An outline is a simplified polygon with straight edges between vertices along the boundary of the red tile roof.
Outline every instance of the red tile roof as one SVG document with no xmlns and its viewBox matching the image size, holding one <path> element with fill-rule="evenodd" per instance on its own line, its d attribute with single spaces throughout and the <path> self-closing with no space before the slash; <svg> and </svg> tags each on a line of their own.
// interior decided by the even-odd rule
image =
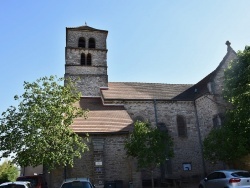
<svg viewBox="0 0 250 188">
<path fill-rule="evenodd" d="M 161 100 L 169 100 L 188 101 L 192 101 L 201 96 L 205 94 L 209 93 L 207 86 L 208 83 L 212 81 L 222 65 L 223 65 L 232 53 L 236 58 L 236 52 L 228 45 L 228 51 L 227 53 L 216 69 L 200 81 L 194 85 L 190 84 L 172 84 L 150 83 L 124 82 L 108 82 L 108 89 L 101 89 L 102 95 L 105 103 L 110 103 L 110 101 L 115 100 L 121 101 L 126 100 L 154 100 L 152 99 Z"/>
<path fill-rule="evenodd" d="M 132 131 L 133 127 L 132 124 L 133 122 L 129 115 L 123 106 L 108 105 L 103 105 L 102 102 L 101 98 L 88 98 L 82 97 L 78 105 L 82 108 L 84 109 L 88 109 L 89 110 L 88 114 L 88 118 L 86 120 L 84 117 L 76 118 L 71 126 L 72 129 L 77 133 L 106 133 L 123 132 L 127 132 Z"/>
<path fill-rule="evenodd" d="M 104 100 L 138 100 L 157 99 L 170 100 L 188 89 L 194 85 L 188 84 L 171 84 L 149 83 L 142 83 L 122 82 L 109 82 L 108 85 L 108 89 L 106 90 L 102 90 L 102 93 Z"/>
</svg>

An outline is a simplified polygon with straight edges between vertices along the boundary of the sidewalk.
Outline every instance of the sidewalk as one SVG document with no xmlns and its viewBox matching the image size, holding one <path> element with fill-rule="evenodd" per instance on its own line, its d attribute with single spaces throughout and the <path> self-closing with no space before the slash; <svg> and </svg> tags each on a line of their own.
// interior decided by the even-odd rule
<svg viewBox="0 0 250 188">
<path fill-rule="evenodd" d="M 199 183 L 183 183 L 181 186 L 181 188 L 198 188 L 199 187 Z"/>
<path fill-rule="evenodd" d="M 198 188 L 199 187 L 199 183 L 197 182 L 195 183 L 184 183 L 180 185 L 182 186 L 177 186 L 177 188 Z M 157 187 L 154 188 L 176 188 L 174 186 L 160 187 L 157 186 Z M 146 186 L 148 187 L 142 187 L 145 188 L 152 188 L 150 187 Z"/>
</svg>

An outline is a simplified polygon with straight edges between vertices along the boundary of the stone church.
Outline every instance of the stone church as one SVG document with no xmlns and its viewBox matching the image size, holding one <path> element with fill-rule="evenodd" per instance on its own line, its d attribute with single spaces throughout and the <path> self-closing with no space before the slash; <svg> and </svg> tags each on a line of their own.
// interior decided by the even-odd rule
<svg viewBox="0 0 250 188">
<path fill-rule="evenodd" d="M 136 120 L 149 121 L 153 126 L 157 126 L 168 131 L 174 142 L 174 157 L 166 160 L 165 164 L 155 170 L 155 179 L 159 179 L 163 177 L 201 177 L 213 170 L 225 168 L 224 164 L 211 164 L 203 158 L 202 147 L 202 142 L 211 129 L 221 125 L 226 108 L 226 104 L 222 97 L 223 80 L 224 70 L 232 59 L 236 58 L 236 52 L 230 47 L 230 42 L 226 41 L 227 49 L 226 54 L 215 70 L 195 84 L 175 84 L 153 83 L 121 82 L 109 82 L 107 68 L 107 45 L 106 43 L 108 31 L 93 28 L 86 25 L 78 27 L 70 27 L 66 28 L 65 68 L 65 77 L 69 77 L 75 81 L 82 94 L 79 106 L 85 109 L 89 109 L 88 118 L 76 118 L 71 128 L 80 135 L 87 133 L 90 134 L 89 151 L 85 153 L 81 159 L 76 159 L 75 164 L 73 168 L 68 167 L 55 170 L 50 172 L 48 184 L 50 188 L 59 187 L 64 178 L 85 177 L 89 177 L 96 187 L 103 187 L 106 182 L 115 182 L 118 187 L 133 187 L 138 188 L 142 187 L 142 182 L 151 179 L 146 171 L 138 171 L 136 165 L 136 160 L 127 157 L 124 148 L 124 143 L 133 129 L 133 124 Z"/>
</svg>

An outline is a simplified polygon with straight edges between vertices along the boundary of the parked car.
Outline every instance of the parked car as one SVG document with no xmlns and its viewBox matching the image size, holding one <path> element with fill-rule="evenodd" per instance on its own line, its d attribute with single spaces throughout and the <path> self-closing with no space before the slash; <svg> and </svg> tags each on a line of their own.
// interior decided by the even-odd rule
<svg viewBox="0 0 250 188">
<path fill-rule="evenodd" d="M 67 179 L 62 183 L 61 188 L 94 188 L 95 186 L 91 184 L 90 180 L 88 179 L 90 178 L 71 178 Z"/>
<path fill-rule="evenodd" d="M 0 188 L 31 188 L 31 183 L 29 182 L 22 181 L 19 181 L 15 182 L 7 182 L 0 184 Z"/>
<path fill-rule="evenodd" d="M 43 175 L 35 175 L 31 176 L 21 176 L 17 178 L 17 181 L 27 181 L 31 183 L 32 188 L 47 188 L 47 181 L 46 183 L 45 179 Z"/>
<path fill-rule="evenodd" d="M 248 171 L 242 170 L 218 170 L 220 171 L 215 171 L 210 174 L 202 180 L 200 181 L 199 188 L 250 188 L 250 174 Z"/>
</svg>

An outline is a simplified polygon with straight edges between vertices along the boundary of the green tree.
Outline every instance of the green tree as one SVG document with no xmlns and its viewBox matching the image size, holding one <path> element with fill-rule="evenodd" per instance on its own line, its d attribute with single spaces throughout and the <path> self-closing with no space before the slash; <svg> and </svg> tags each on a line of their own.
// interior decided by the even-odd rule
<svg viewBox="0 0 250 188">
<path fill-rule="evenodd" d="M 222 127 L 219 129 L 212 130 L 208 136 L 204 141 L 204 156 L 208 159 L 215 162 L 218 161 L 223 161 L 229 164 L 242 157 L 250 154 L 250 114 L 249 110 L 250 102 L 250 48 L 246 47 L 244 51 L 239 51 L 237 54 L 237 59 L 233 60 L 225 71 L 225 76 L 224 89 L 223 93 L 226 100 L 231 104 L 231 108 L 227 110 L 226 116 L 226 120 Z"/>
<path fill-rule="evenodd" d="M 17 167 L 14 165 L 9 161 L 4 161 L 0 166 L 0 183 L 11 181 L 15 181 L 19 174 L 19 172 L 18 167 Z"/>
<path fill-rule="evenodd" d="M 240 134 L 238 130 L 234 130 L 229 126 L 225 125 L 218 129 L 213 129 L 209 134 L 204 140 L 203 145 L 204 143 L 204 157 L 210 161 L 214 163 L 219 162 L 217 161 L 222 161 L 229 165 L 233 165 L 234 161 L 248 154 L 248 150 L 245 144 L 248 138 L 240 136 L 239 137 Z"/>
<path fill-rule="evenodd" d="M 137 121 L 134 125 L 134 130 L 125 144 L 125 148 L 128 156 L 131 156 L 137 159 L 138 163 L 138 168 L 141 169 L 146 168 L 151 170 L 152 186 L 153 188 L 154 186 L 153 175 L 153 170 L 158 166 L 166 161 L 166 159 L 173 157 L 173 142 L 171 138 L 167 133 L 167 132 L 162 131 L 157 128 L 152 127 L 149 123 L 145 122 Z"/>
<path fill-rule="evenodd" d="M 2 114 L 0 121 L 0 141 L 1 139 L 0 149 L 2 153 L 0 157 L 12 156 L 14 162 L 22 166 L 37 166 L 43 164 L 47 169 L 52 169 L 59 165 L 69 165 L 73 166 L 73 161 L 74 157 L 81 157 L 81 154 L 88 149 L 86 142 L 88 137 L 80 137 L 70 129 L 73 119 L 84 115 L 86 118 L 87 112 L 78 107 L 74 104 L 80 100 L 80 94 L 74 85 L 70 80 L 66 80 L 67 84 L 63 86 L 64 78 L 56 78 L 54 75 L 49 77 L 43 77 L 32 83 L 24 82 L 24 93 L 20 96 L 15 96 L 14 99 L 19 101 L 18 107 L 11 106 L 4 112 Z"/>
</svg>

